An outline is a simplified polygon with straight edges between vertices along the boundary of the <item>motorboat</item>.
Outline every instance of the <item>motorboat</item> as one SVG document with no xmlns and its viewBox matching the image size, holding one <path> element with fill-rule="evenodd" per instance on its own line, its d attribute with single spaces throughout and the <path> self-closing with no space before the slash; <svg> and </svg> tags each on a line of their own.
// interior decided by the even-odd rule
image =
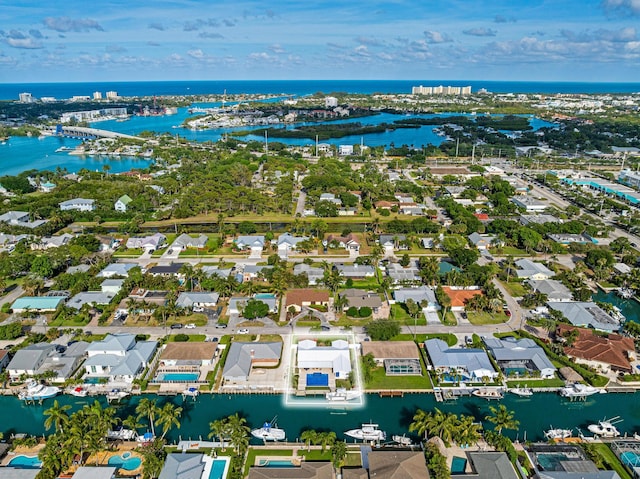
<svg viewBox="0 0 640 479">
<path fill-rule="evenodd" d="M 544 432 L 545 439 L 552 440 L 564 439 L 572 436 L 572 430 L 570 429 L 552 428 Z"/>
<path fill-rule="evenodd" d="M 344 388 L 339 388 L 335 391 L 329 392 L 325 396 L 328 401 L 337 402 L 343 402 L 353 400 L 361 397 L 362 393 L 356 390 L 348 390 Z"/>
<path fill-rule="evenodd" d="M 412 442 L 411 438 L 407 437 L 406 438 L 406 435 L 399 436 L 401 435 L 393 435 L 392 438 L 393 442 L 397 443 L 401 446 L 411 446 Z"/>
<path fill-rule="evenodd" d="M 482 398 L 489 400 L 498 400 L 504 398 L 501 392 L 497 390 L 493 389 L 475 389 L 471 394 L 477 397 Z"/>
<path fill-rule="evenodd" d="M 199 389 L 196 387 L 189 387 L 182 391 L 182 394 L 183 398 L 186 397 L 197 397 L 199 394 Z"/>
<path fill-rule="evenodd" d="M 85 397 L 89 394 L 88 393 L 87 389 L 81 386 L 76 386 L 68 389 L 68 394 L 78 397 Z"/>
<path fill-rule="evenodd" d="M 118 440 L 129 441 L 134 440 L 138 437 L 138 433 L 136 431 L 129 429 L 120 427 L 120 428 L 112 430 L 107 430 L 107 439 L 112 440 Z"/>
<path fill-rule="evenodd" d="M 26 388 L 19 393 L 19 399 L 27 401 L 39 401 L 57 396 L 61 391 L 59 387 L 45 385 L 35 380 L 31 379 L 26 383 Z"/>
<path fill-rule="evenodd" d="M 108 402 L 114 402 L 119 401 L 128 396 L 129 392 L 123 390 L 117 389 L 113 389 L 107 393 L 106 397 Z"/>
<path fill-rule="evenodd" d="M 262 427 L 251 430 L 251 435 L 256 438 L 265 441 L 280 441 L 286 439 L 286 431 L 277 427 L 277 415 L 269 422 L 265 422 Z"/>
<path fill-rule="evenodd" d="M 521 397 L 531 397 L 533 394 L 533 389 L 525 386 L 526 387 L 517 386 L 519 387 L 509 389 L 509 393 L 510 392 Z"/>
<path fill-rule="evenodd" d="M 378 428 L 378 424 L 370 423 L 361 424 L 361 428 L 349 430 L 344 432 L 345 435 L 359 440 L 368 441 L 384 441 L 386 438 L 386 433 Z"/>
<path fill-rule="evenodd" d="M 571 398 L 582 398 L 590 396 L 597 393 L 601 393 L 600 389 L 596 388 L 592 386 L 586 385 L 579 383 L 572 383 L 560 389 L 560 395 L 564 397 Z"/>
<path fill-rule="evenodd" d="M 588 430 L 595 435 L 602 437 L 611 438 L 620 436 L 620 432 L 618 430 L 615 425 L 616 424 L 622 421 L 619 416 L 609 419 L 604 419 L 588 426 Z"/>
</svg>

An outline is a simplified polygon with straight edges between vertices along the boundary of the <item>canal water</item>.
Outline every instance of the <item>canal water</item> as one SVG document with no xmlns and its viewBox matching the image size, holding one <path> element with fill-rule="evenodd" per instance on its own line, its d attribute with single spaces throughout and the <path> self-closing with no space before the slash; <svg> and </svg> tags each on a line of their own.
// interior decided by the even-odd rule
<svg viewBox="0 0 640 479">
<path fill-rule="evenodd" d="M 628 299 L 625 299 L 619 296 L 614 292 L 606 293 L 598 288 L 598 292 L 592 295 L 593 301 L 609 303 L 619 308 L 626 319 L 632 321 L 640 323 L 640 303 L 636 300 L 632 298 Z"/>
<path fill-rule="evenodd" d="M 367 395 L 365 405 L 358 409 L 348 409 L 334 405 L 323 407 L 286 407 L 281 395 L 235 395 L 203 394 L 195 400 L 179 397 L 158 397 L 159 404 L 169 401 L 184 407 L 180 429 L 171 431 L 168 437 L 172 442 L 181 439 L 205 440 L 208 434 L 210 422 L 237 412 L 244 417 L 253 429 L 277 416 L 278 426 L 286 430 L 288 440 L 295 440 L 304 429 L 329 430 L 335 431 L 339 438 L 343 438 L 343 431 L 359 427 L 363 423 L 372 421 L 379 424 L 388 436 L 407 433 L 415 411 L 419 408 L 430 412 L 437 407 L 443 411 L 471 415 L 487 427 L 492 427 L 484 418 L 490 413 L 489 406 L 497 406 L 497 402 L 471 397 L 444 403 L 436 403 L 433 394 L 406 394 L 401 398 L 382 398 L 374 394 Z M 640 431 L 640 393 L 597 394 L 582 402 L 571 402 L 554 393 L 539 393 L 530 398 L 522 398 L 509 394 L 499 402 L 515 412 L 515 418 L 520 421 L 520 428 L 518 432 L 504 431 L 511 439 L 544 440 L 543 431 L 551 427 L 579 429 L 588 436 L 587 425 L 607 417 L 620 416 L 623 420 L 618 426 L 619 430 L 630 435 Z M 51 398 L 42 405 L 25 405 L 14 396 L 0 397 L 0 408 L 3 412 L 0 424 L 0 429 L 5 435 L 18 432 L 40 435 L 45 434 L 43 412 L 54 403 Z M 123 417 L 135 413 L 135 407 L 141 397 L 155 397 L 147 395 L 127 398 L 118 408 L 118 416 Z M 74 410 L 96 399 L 61 396 L 56 399 L 62 404 L 70 404 Z"/>
</svg>

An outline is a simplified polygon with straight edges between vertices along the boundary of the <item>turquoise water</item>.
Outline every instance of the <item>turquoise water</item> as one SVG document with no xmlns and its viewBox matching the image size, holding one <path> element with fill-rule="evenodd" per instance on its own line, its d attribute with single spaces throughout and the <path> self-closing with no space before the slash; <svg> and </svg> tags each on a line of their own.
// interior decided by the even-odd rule
<svg viewBox="0 0 640 479">
<path fill-rule="evenodd" d="M 604 302 L 609 303 L 619 308 L 627 320 L 629 320 L 640 323 L 640 303 L 634 299 L 623 299 L 614 292 L 606 293 L 599 289 L 598 292 L 592 295 L 593 301 Z"/>
<path fill-rule="evenodd" d="M 621 461 L 626 465 L 630 467 L 640 467 L 640 455 L 633 451 L 625 451 L 620 456 Z"/>
<path fill-rule="evenodd" d="M 307 406 L 303 400 L 298 401 L 299 405 L 287 408 L 281 395 L 249 395 L 202 394 L 195 400 L 183 401 L 181 397 L 159 397 L 152 395 L 132 396 L 124 399 L 116 408 L 120 418 L 135 414 L 135 408 L 141 398 L 157 399 L 159 407 L 170 400 L 184 409 L 181 421 L 181 428 L 171 430 L 168 434 L 169 441 L 177 441 L 180 435 L 183 439 L 203 437 L 209 433 L 209 423 L 237 412 L 246 419 L 250 427 L 262 426 L 265 417 L 278 416 L 278 425 L 285 430 L 289 439 L 296 440 L 304 429 L 326 429 L 335 431 L 339 439 L 344 438 L 343 431 L 359 427 L 362 423 L 375 422 L 389 435 L 406 433 L 417 408 L 432 412 L 437 407 L 444 412 L 471 415 L 487 427 L 491 427 L 484 417 L 490 414 L 488 401 L 476 397 L 462 398 L 452 402 L 436 403 L 433 394 L 406 394 L 401 398 L 382 398 L 373 394 L 365 395 L 363 407 L 337 411 L 329 407 Z M 617 426 L 623 435 L 640 431 L 640 394 L 601 394 L 593 395 L 583 402 L 571 402 L 553 393 L 537 393 L 525 402 L 512 395 L 507 396 L 499 402 L 515 412 L 515 418 L 521 422 L 519 431 L 504 431 L 505 435 L 522 440 L 544 440 L 543 432 L 551 427 L 568 429 L 579 427 L 586 431 L 586 426 L 603 417 L 620 416 L 624 420 Z M 6 433 L 11 430 L 39 436 L 49 433 L 43 427 L 44 418 L 43 413 L 50 405 L 27 405 L 14 396 L 0 396 L 0 405 L 3 415 L 0 431 Z M 80 398 L 69 396 L 61 396 L 57 399 L 61 405 L 68 404 L 72 406 L 71 412 L 93 402 L 96 398 Z M 106 406 L 106 398 L 98 397 L 99 401 Z"/>
<path fill-rule="evenodd" d="M 274 299 L 275 297 L 275 295 L 270 293 L 259 293 L 255 295 L 255 299 Z"/>
<path fill-rule="evenodd" d="M 563 469 L 559 463 L 568 459 L 566 455 L 561 453 L 536 453 L 536 459 L 540 468 L 545 471 L 562 471 Z"/>
<path fill-rule="evenodd" d="M 108 465 L 117 467 L 123 469 L 127 471 L 131 471 L 137 469 L 141 464 L 141 458 L 135 457 L 125 456 L 126 453 L 121 456 L 112 456 L 108 461 Z"/>
<path fill-rule="evenodd" d="M 467 461 L 465 458 L 454 456 L 452 459 L 451 469 L 451 473 L 454 474 L 464 474 L 465 472 Z"/>
<path fill-rule="evenodd" d="M 101 379 L 103 378 L 97 377 L 88 377 L 84 378 L 84 383 L 87 384 L 101 384 Z"/>
<path fill-rule="evenodd" d="M 292 462 L 291 460 L 261 460 L 259 464 L 260 467 L 284 468 L 289 468 L 296 467 Z"/>
<path fill-rule="evenodd" d="M 227 461 L 219 459 L 213 460 L 212 468 L 209 475 L 209 479 L 224 479 L 224 472 Z"/>
<path fill-rule="evenodd" d="M 199 377 L 199 373 L 163 373 L 156 378 L 160 381 L 196 381 Z"/>
<path fill-rule="evenodd" d="M 17 468 L 21 468 L 30 469 L 39 468 L 42 466 L 42 462 L 38 458 L 37 456 L 30 456 L 18 455 L 11 459 L 8 465 Z"/>
</svg>

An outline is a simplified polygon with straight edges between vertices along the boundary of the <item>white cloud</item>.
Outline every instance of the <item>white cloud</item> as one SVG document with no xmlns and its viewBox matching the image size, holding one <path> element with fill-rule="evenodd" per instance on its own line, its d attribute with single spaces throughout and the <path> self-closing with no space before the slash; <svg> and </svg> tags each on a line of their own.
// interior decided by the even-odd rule
<svg viewBox="0 0 640 479">
<path fill-rule="evenodd" d="M 195 50 L 191 50 L 187 51 L 187 53 L 190 57 L 198 59 L 201 59 L 205 57 L 205 56 L 204 52 L 200 49 L 193 49 Z"/>
<path fill-rule="evenodd" d="M 428 31 L 424 31 L 424 35 L 426 39 L 427 43 L 437 44 L 442 43 L 452 42 L 453 40 L 446 34 L 436 31 L 426 30 Z"/>
<path fill-rule="evenodd" d="M 463 29 L 463 34 L 471 36 L 484 37 L 492 37 L 496 36 L 496 31 L 488 28 L 478 27 L 479 28 L 475 28 L 464 30 Z"/>
<path fill-rule="evenodd" d="M 92 30 L 100 31 L 104 31 L 103 27 L 97 22 L 91 19 L 72 19 L 68 17 L 48 17 L 43 20 L 44 25 L 48 28 L 60 32 L 88 32 Z"/>
<path fill-rule="evenodd" d="M 39 49 L 44 48 L 43 44 L 38 40 L 31 38 L 17 38 L 9 37 L 5 39 L 5 40 L 8 45 L 14 48 L 25 49 Z"/>
<path fill-rule="evenodd" d="M 633 14 L 640 14 L 640 0 L 602 0 L 602 6 L 608 11 L 612 11 L 618 13 L 622 15 Z"/>
<path fill-rule="evenodd" d="M 285 50 L 280 44 L 276 43 L 271 45 L 268 48 L 272 53 L 279 54 L 285 53 Z"/>
</svg>

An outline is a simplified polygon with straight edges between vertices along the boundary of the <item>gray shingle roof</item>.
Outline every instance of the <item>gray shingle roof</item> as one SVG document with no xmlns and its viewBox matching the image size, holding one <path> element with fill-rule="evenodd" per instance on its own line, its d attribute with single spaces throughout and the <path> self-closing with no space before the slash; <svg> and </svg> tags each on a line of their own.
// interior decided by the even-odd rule
<svg viewBox="0 0 640 479">
<path fill-rule="evenodd" d="M 205 465 L 202 454 L 171 453 L 167 455 L 163 468 L 158 478 L 159 479 L 201 479 Z"/>
<path fill-rule="evenodd" d="M 263 359 L 279 360 L 282 349 L 282 342 L 235 342 L 232 343 L 224 365 L 223 374 L 223 378 L 234 379 L 241 378 L 246 379 L 249 375 L 251 369 L 252 359 Z"/>
</svg>

